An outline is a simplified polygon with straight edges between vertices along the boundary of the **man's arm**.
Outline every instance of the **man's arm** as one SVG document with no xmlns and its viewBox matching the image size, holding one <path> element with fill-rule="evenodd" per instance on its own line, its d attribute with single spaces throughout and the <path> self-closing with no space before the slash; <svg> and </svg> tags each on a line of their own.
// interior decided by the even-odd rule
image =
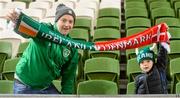
<svg viewBox="0 0 180 98">
<path fill-rule="evenodd" d="M 69 63 L 65 64 L 62 69 L 62 73 L 61 71 L 62 75 L 62 80 L 61 85 L 62 87 L 61 92 L 64 94 L 73 94 L 74 92 L 74 88 L 76 75 L 76 71 L 78 62 L 78 52 L 76 51 L 73 55 L 73 56 Z"/>
</svg>

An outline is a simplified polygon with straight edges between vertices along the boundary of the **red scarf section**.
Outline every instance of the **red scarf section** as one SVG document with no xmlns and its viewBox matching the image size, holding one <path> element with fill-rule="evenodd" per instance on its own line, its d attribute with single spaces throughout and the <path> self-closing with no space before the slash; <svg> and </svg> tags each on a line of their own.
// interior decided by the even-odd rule
<svg viewBox="0 0 180 98">
<path fill-rule="evenodd" d="M 108 50 L 120 50 L 131 49 L 144 46 L 150 44 L 158 42 L 167 42 L 169 41 L 168 34 L 168 26 L 164 23 L 157 25 L 150 28 L 144 31 L 133 35 L 125 38 L 120 38 L 116 40 L 109 41 L 103 42 L 96 42 L 95 45 L 95 50 L 103 51 Z"/>
</svg>

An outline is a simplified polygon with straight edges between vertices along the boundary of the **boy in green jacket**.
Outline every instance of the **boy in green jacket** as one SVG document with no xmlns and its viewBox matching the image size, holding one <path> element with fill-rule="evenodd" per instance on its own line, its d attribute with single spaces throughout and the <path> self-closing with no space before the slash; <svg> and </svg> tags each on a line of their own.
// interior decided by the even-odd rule
<svg viewBox="0 0 180 98">
<path fill-rule="evenodd" d="M 58 78 L 61 78 L 61 84 L 62 88 L 60 93 L 65 94 L 70 94 L 74 93 L 74 85 L 75 81 L 76 71 L 78 60 L 78 54 L 77 49 L 64 46 L 56 44 L 53 43 L 39 38 L 32 38 L 27 48 L 24 52 L 21 58 L 16 67 L 15 77 L 14 88 L 14 93 L 17 94 L 57 94 L 59 93 L 56 89 L 52 83 L 52 81 Z M 71 9 L 63 4 L 59 4 L 56 9 L 55 23 L 54 25 L 50 24 L 40 23 L 44 25 L 45 25 L 52 30 L 61 34 L 61 35 L 69 37 L 68 32 L 72 29 L 75 22 L 75 14 L 72 9 Z M 22 13 L 19 14 L 15 11 L 13 10 L 7 14 L 6 18 L 16 24 L 15 29 L 19 27 L 19 22 L 21 22 L 22 18 L 22 17 L 26 17 L 28 22 L 28 20 L 32 20 L 33 19 L 29 17 Z M 18 32 L 16 32 L 24 37 L 29 37 L 27 36 L 23 36 L 25 35 Z"/>
</svg>

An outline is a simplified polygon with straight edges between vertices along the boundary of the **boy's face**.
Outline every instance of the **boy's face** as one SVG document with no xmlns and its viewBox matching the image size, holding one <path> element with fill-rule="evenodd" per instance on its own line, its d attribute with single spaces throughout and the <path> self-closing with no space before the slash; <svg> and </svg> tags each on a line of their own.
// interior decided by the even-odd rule
<svg viewBox="0 0 180 98">
<path fill-rule="evenodd" d="M 57 27 L 60 33 L 64 35 L 67 35 L 73 27 L 74 23 L 74 18 L 70 15 L 63 15 L 62 18 L 61 16 L 57 22 Z"/>
<path fill-rule="evenodd" d="M 144 60 L 140 63 L 140 67 L 142 71 L 146 73 L 150 71 L 153 65 L 153 61 L 151 60 Z"/>
</svg>

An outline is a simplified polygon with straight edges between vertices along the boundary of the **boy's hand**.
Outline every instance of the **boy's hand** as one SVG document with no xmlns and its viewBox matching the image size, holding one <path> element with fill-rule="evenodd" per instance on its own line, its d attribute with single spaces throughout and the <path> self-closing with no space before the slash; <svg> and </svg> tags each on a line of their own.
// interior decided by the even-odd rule
<svg viewBox="0 0 180 98">
<path fill-rule="evenodd" d="M 169 54 L 170 52 L 170 40 L 168 40 L 172 37 L 171 36 L 169 32 L 167 32 L 168 36 L 168 38 L 167 42 L 161 42 L 160 44 L 166 49 Z"/>
</svg>

